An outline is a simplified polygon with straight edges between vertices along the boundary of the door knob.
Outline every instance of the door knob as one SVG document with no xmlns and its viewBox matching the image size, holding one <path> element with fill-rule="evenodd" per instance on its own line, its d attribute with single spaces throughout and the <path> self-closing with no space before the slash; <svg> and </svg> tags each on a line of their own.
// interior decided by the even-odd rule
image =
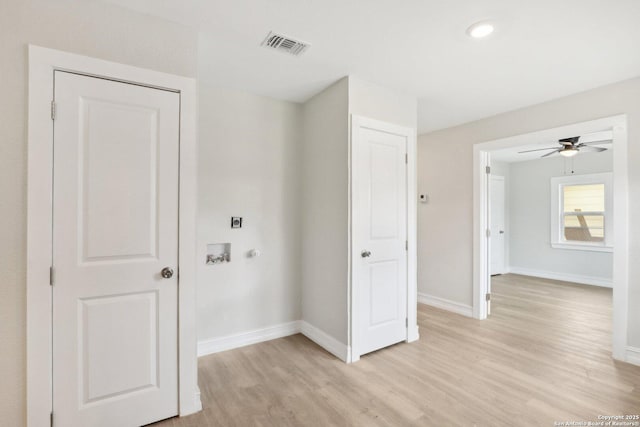
<svg viewBox="0 0 640 427">
<path fill-rule="evenodd" d="M 174 273 L 173 269 L 169 267 L 164 267 L 161 272 L 161 276 L 166 279 L 172 278 L 172 277 Z"/>
<path fill-rule="evenodd" d="M 361 252 L 361 257 L 364 258 L 369 257 L 371 254 L 371 252 L 366 250 Z"/>
<path fill-rule="evenodd" d="M 499 234 L 504 234 L 504 232 L 505 231 L 501 230 L 500 229 Z"/>
</svg>

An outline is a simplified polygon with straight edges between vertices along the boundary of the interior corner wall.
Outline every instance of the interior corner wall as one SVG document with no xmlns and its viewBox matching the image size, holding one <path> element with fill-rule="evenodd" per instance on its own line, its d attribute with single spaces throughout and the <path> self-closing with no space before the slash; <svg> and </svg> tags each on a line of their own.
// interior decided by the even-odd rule
<svg viewBox="0 0 640 427">
<path fill-rule="evenodd" d="M 302 316 L 304 321 L 323 332 L 342 344 L 349 345 L 349 313 L 350 271 L 349 261 L 350 237 L 350 189 L 350 115 L 355 114 L 415 129 L 417 122 L 417 98 L 404 95 L 383 87 L 349 76 L 340 80 L 305 103 L 303 108 L 302 195 Z"/>
<path fill-rule="evenodd" d="M 348 111 L 348 78 L 343 78 L 305 103 L 303 107 L 302 189 L 301 201 L 302 211 L 302 319 L 343 344 L 348 345 L 348 242 L 349 238 L 348 219 Z"/>
<path fill-rule="evenodd" d="M 200 76 L 198 85 L 199 115 L 197 274 L 198 280 L 198 339 L 201 344 L 231 335 L 277 326 L 301 319 L 300 294 L 300 182 L 299 178 L 302 131 L 302 105 L 295 103 L 276 100 L 238 91 L 219 88 L 205 76 Z M 231 262 L 211 265 L 206 264 L 207 244 L 231 243 Z M 231 216 L 243 217 L 242 228 L 231 229 Z M 248 254 L 253 249 L 260 250 L 260 256 L 251 258 Z"/>
<path fill-rule="evenodd" d="M 552 248 L 550 233 L 551 204 L 550 181 L 552 177 L 571 175 L 571 169 L 578 175 L 613 171 L 613 149 L 600 153 L 586 153 L 567 159 L 560 156 L 521 162 L 510 163 L 510 184 L 508 192 L 509 208 L 509 231 L 508 236 L 510 251 L 510 266 L 513 271 L 547 276 L 566 277 L 568 281 L 574 276 L 576 281 L 585 280 L 605 285 L 612 280 L 613 266 L 613 254 L 609 252 L 583 251 Z"/>
<path fill-rule="evenodd" d="M 420 192 L 430 194 L 430 202 L 418 210 L 418 291 L 472 306 L 473 284 L 473 144 L 616 115 L 627 114 L 628 149 L 629 213 L 637 212 L 640 208 L 640 142 L 640 77 L 570 96 L 451 128 L 420 135 L 418 146 L 418 179 Z M 640 348 L 640 310 L 635 309 L 640 305 L 640 264 L 632 261 L 640 258 L 640 223 L 629 221 L 629 246 L 628 345 Z"/>
<path fill-rule="evenodd" d="M 349 88 L 349 113 L 362 116 L 413 129 L 417 129 L 417 97 L 406 95 L 382 86 L 368 82 L 352 76 L 348 76 Z"/>
<path fill-rule="evenodd" d="M 197 35 L 195 31 L 180 25 L 105 3 L 76 0 L 47 1 L 43 0 L 5 0 L 0 7 L 0 74 L 5 82 L 0 103 L 0 195 L 0 243 L 0 335 L 3 344 L 0 353 L 0 377 L 3 385 L 0 389 L 0 411 L 3 426 L 23 426 L 26 422 L 26 219 L 27 75 L 27 45 L 32 44 L 175 74 L 192 77 L 196 75 Z"/>
</svg>

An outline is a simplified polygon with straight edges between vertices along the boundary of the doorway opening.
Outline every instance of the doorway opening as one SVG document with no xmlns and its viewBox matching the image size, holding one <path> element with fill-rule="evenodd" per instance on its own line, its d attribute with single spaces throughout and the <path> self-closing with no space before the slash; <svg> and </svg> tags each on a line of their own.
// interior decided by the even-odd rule
<svg viewBox="0 0 640 427">
<path fill-rule="evenodd" d="M 612 354 L 615 359 L 626 360 L 626 351 L 628 264 L 627 174 L 626 155 L 627 149 L 626 116 L 622 115 L 476 144 L 474 152 L 474 318 L 484 319 L 492 313 L 492 286 L 507 286 L 517 277 L 520 282 L 530 285 L 533 277 L 552 287 L 560 283 L 549 279 L 611 287 L 612 291 L 604 290 L 603 304 L 607 303 L 606 292 L 611 292 Z M 589 145 L 600 149 L 585 149 L 574 157 L 565 157 L 561 152 L 565 146 L 561 142 L 558 149 L 552 148 L 557 142 L 577 135 L 597 141 Z M 530 288 L 518 297 L 527 299 L 526 292 L 552 292 L 552 289 Z M 585 151 L 601 151 L 589 155 Z"/>
</svg>

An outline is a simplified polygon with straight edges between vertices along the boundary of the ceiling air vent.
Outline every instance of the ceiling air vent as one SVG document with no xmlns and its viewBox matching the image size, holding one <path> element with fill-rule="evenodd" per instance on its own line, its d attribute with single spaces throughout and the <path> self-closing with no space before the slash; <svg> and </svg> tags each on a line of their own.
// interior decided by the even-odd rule
<svg viewBox="0 0 640 427">
<path fill-rule="evenodd" d="M 274 50 L 291 54 L 291 55 L 298 56 L 305 52 L 310 46 L 308 43 L 298 41 L 286 36 L 270 32 L 262 43 L 261 45 Z"/>
</svg>

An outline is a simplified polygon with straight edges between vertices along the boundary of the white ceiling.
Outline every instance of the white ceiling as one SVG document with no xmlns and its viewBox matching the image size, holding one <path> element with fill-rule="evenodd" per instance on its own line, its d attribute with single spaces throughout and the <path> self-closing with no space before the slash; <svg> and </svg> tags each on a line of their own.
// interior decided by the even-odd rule
<svg viewBox="0 0 640 427">
<path fill-rule="evenodd" d="M 507 0 L 144 0 L 104 0 L 125 7 L 200 28 L 201 78 L 218 81 L 220 85 L 280 99 L 302 102 L 343 76 L 350 75 L 419 97 L 419 133 L 464 123 L 640 75 L 640 0 L 537 0 L 528 2 Z M 300 57 L 270 51 L 258 45 L 271 30 L 311 43 L 311 48 Z M 464 32 L 470 24 L 487 18 L 495 23 L 496 32 L 484 40 L 471 39 Z"/>
</svg>

